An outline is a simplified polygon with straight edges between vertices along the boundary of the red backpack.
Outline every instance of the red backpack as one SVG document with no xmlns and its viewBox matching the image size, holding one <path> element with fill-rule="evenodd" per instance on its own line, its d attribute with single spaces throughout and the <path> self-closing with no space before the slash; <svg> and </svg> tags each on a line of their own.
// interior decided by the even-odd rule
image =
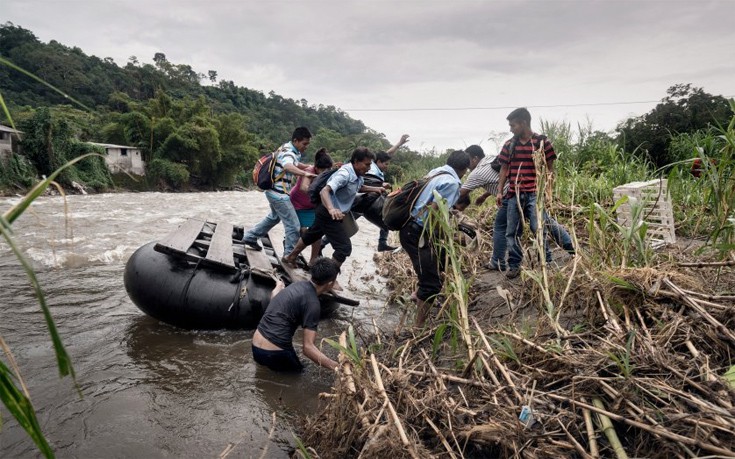
<svg viewBox="0 0 735 459">
<path fill-rule="evenodd" d="M 274 176 L 276 164 L 277 166 L 282 167 L 277 161 L 278 150 L 274 152 L 267 154 L 261 157 L 256 163 L 253 170 L 253 181 L 260 189 L 264 191 L 272 189 L 275 181 L 277 181 L 285 175 L 285 171 L 277 176 Z"/>
</svg>

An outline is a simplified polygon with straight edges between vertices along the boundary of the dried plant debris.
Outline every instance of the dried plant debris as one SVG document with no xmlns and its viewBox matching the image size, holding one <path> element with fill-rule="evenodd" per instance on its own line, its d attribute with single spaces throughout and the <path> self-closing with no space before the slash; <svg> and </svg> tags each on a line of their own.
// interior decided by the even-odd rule
<svg viewBox="0 0 735 459">
<path fill-rule="evenodd" d="M 307 420 L 300 438 L 321 458 L 513 457 L 536 458 L 563 457 L 735 457 L 735 390 L 723 376 L 735 364 L 735 322 L 734 267 L 716 263 L 688 247 L 674 246 L 657 252 L 655 262 L 643 267 L 604 268 L 583 250 L 551 272 L 546 293 L 530 273 L 510 282 L 500 273 L 481 270 L 491 238 L 481 229 L 479 247 L 465 254 L 466 277 L 474 279 L 468 331 L 446 310 L 423 330 L 410 329 L 410 323 L 394 333 L 383 333 L 357 361 L 341 355 L 341 368 L 331 393 L 323 394 L 322 410 Z M 403 307 L 411 308 L 409 297 L 416 284 L 406 255 L 395 254 L 377 260 L 382 274 L 390 279 L 394 300 L 403 298 Z"/>
</svg>

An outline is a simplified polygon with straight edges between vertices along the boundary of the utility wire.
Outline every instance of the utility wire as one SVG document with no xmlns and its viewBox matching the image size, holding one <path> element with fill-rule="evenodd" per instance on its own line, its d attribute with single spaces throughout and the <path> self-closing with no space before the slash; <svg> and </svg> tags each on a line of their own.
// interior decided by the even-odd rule
<svg viewBox="0 0 735 459">
<path fill-rule="evenodd" d="M 451 107 L 441 108 L 442 107 L 411 108 L 345 108 L 344 111 L 353 112 L 400 112 L 423 111 L 468 111 L 491 110 L 505 110 L 517 108 L 519 106 L 495 106 L 493 107 Z M 618 102 L 580 103 L 574 104 L 529 105 L 525 108 L 550 108 L 573 107 L 598 106 L 627 105 L 659 103 L 663 100 L 658 100 Z M 731 98 L 735 96 L 725 96 Z"/>
</svg>

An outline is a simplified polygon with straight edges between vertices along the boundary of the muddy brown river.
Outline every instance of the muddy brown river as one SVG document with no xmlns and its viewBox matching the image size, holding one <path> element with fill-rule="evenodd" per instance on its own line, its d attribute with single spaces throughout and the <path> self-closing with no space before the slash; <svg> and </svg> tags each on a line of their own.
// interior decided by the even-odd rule
<svg viewBox="0 0 735 459">
<path fill-rule="evenodd" d="M 21 250 L 35 268 L 66 349 L 71 356 L 81 397 L 70 378 L 60 379 L 52 346 L 40 309 L 26 275 L 4 240 L 0 240 L 0 333 L 13 352 L 29 390 L 42 428 L 58 457 L 140 457 L 144 458 L 217 457 L 227 449 L 230 457 L 285 457 L 295 444 L 294 432 L 297 415 L 313 411 L 318 405 L 317 395 L 331 386 L 333 374 L 310 363 L 302 375 L 280 375 L 254 364 L 250 351 L 251 331 L 190 331 L 178 329 L 145 316 L 128 298 L 123 285 L 123 271 L 126 260 L 141 245 L 161 238 L 190 217 L 250 226 L 267 214 L 266 198 L 259 192 L 214 192 L 210 193 L 123 193 L 67 197 L 67 214 L 61 197 L 41 197 L 13 226 L 14 236 Z M 374 254 L 379 230 L 367 222 L 359 220 L 361 230 L 353 239 L 353 253 L 344 266 L 339 279 L 347 295 L 362 301 L 358 308 L 343 307 L 320 324 L 319 337 L 335 337 L 352 322 L 391 328 L 400 312 L 385 305 L 385 280 L 375 276 Z M 39 457 L 36 447 L 4 407 L 0 405 L 0 457 Z M 0 198 L 0 214 L 21 198 Z M 274 242 L 283 238 L 280 224 L 270 234 Z M 332 357 L 336 353 L 325 343 L 323 347 Z M 300 331 L 294 341 L 300 343 Z"/>
</svg>

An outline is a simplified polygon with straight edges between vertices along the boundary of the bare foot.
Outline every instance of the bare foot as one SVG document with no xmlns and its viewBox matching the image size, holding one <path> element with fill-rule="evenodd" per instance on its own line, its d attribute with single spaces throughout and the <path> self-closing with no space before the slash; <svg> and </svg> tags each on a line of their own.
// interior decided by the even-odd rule
<svg viewBox="0 0 735 459">
<path fill-rule="evenodd" d="M 288 257 L 282 257 L 281 259 L 281 263 L 287 265 L 288 267 L 295 268 L 296 266 L 295 260 Z"/>
<path fill-rule="evenodd" d="M 414 303 L 418 302 L 417 291 L 413 291 L 410 297 L 411 301 L 415 302 Z"/>
</svg>

